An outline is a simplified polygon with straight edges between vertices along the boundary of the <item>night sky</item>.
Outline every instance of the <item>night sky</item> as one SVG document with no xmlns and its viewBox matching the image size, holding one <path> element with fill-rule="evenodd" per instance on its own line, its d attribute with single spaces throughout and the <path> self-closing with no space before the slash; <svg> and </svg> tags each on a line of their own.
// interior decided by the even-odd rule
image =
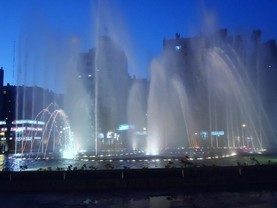
<svg viewBox="0 0 277 208">
<path fill-rule="evenodd" d="M 252 29 L 261 29 L 263 32 L 263 40 L 273 39 L 277 38 L 277 0 L 204 0 L 200 1 L 194 0 L 98 0 L 0 0 L 1 15 L 0 22 L 0 64 L 5 70 L 5 78 L 4 83 L 16 84 L 13 72 L 13 53 L 15 56 L 15 75 L 19 64 L 18 55 L 21 38 L 23 36 L 28 36 L 28 34 L 42 36 L 48 33 L 59 40 L 66 40 L 74 37 L 79 40 L 79 48 L 80 52 L 85 52 L 95 46 L 95 34 L 108 34 L 115 37 L 117 41 L 126 52 L 129 62 L 129 73 L 138 77 L 146 78 L 149 77 L 149 64 L 152 59 L 160 54 L 162 50 L 162 42 L 164 38 L 174 38 L 176 31 L 180 33 L 182 37 L 190 37 L 198 35 L 201 33 L 209 33 L 221 28 L 227 28 L 230 34 L 240 34 L 250 36 Z M 43 42 L 35 42 L 35 44 L 51 44 Z M 96 23 L 98 18 L 106 20 Z M 15 44 L 15 54 L 14 52 L 14 42 Z"/>
</svg>

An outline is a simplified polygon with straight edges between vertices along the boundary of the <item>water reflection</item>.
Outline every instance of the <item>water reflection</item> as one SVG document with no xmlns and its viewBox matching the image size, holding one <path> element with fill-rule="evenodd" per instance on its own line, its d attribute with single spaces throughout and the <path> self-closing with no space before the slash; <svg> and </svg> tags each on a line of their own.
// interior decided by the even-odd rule
<svg viewBox="0 0 277 208">
<path fill-rule="evenodd" d="M 3 171 L 3 168 L 5 159 L 5 155 L 0 155 L 0 171 Z"/>
<path fill-rule="evenodd" d="M 223 208 L 240 207 L 255 208 L 276 207 L 277 200 L 277 196 L 275 192 L 246 192 L 240 193 L 236 192 L 232 193 L 233 192 L 191 193 L 183 193 L 179 191 L 168 194 L 164 194 L 166 190 L 161 193 L 140 192 L 130 193 L 88 193 L 84 194 L 82 193 L 58 194 L 54 193 L 44 194 L 17 194 L 11 195 L 5 194 L 0 196 L 0 199 L 3 207 L 26 207 L 30 208 L 51 207 L 55 208 L 57 207 L 61 208 L 74 207 L 88 207 L 86 208 L 95 207 L 118 208 L 124 207 L 129 208 L 147 207 L 154 208 L 179 208 L 183 207 L 190 208 Z"/>
<path fill-rule="evenodd" d="M 76 169 L 88 170 L 113 169 L 128 169 L 157 168 L 180 168 L 185 167 L 184 158 L 180 157 L 137 157 L 115 158 L 99 157 L 97 158 L 93 157 L 74 159 L 56 159 L 54 158 L 38 159 L 30 157 L 14 157 L 14 155 L 0 155 L 0 171 L 5 170 L 16 171 L 20 171 L 24 170 L 26 171 L 49 170 L 68 170 L 69 165 L 71 168 L 71 170 Z M 197 158 L 190 158 L 191 165 L 196 167 L 207 166 L 237 166 L 238 163 L 242 164 L 251 165 L 256 165 L 256 161 L 259 161 L 259 164 L 268 164 L 268 160 L 273 164 L 277 164 L 277 157 L 274 155 L 255 155 L 255 162 L 253 159 L 253 155 L 235 155 L 228 157 L 222 157 L 201 159 Z"/>
<path fill-rule="evenodd" d="M 0 194 L 1 207 L 20 207 L 24 208 L 57 207 L 61 208 L 76 207 L 100 207 L 115 208 L 119 207 L 132 208 L 140 207 L 163 208 L 176 208 L 180 207 L 195 208 L 221 208 L 242 207 L 253 208 L 276 207 L 277 201 L 277 197 L 276 192 L 266 192 L 262 191 L 254 192 L 216 192 L 206 193 L 192 192 L 189 190 L 172 190 L 162 190 L 154 192 L 148 191 L 140 192 L 136 191 L 120 192 L 76 193 L 55 193 L 39 194 L 35 193 L 17 194 Z M 133 168 L 155 168 L 164 167 L 169 164 L 173 167 L 181 167 L 182 163 L 180 159 L 176 158 L 149 158 L 145 159 L 133 157 L 132 159 L 128 158 L 122 159 L 98 159 L 94 158 L 78 160 L 52 159 L 16 158 L 9 155 L 0 155 L 0 166 L 1 170 L 8 168 L 13 171 L 22 171 L 21 166 L 27 166 L 27 171 L 40 169 L 49 170 L 57 170 L 57 168 L 61 168 L 65 170 L 71 165 L 80 169 L 86 164 L 86 168 L 94 167 L 98 169 L 107 169 L 111 167 L 116 169 Z M 200 166 L 203 165 L 237 165 L 237 161 L 250 164 L 252 161 L 249 156 L 234 155 L 233 157 L 201 160 L 193 160 L 194 165 Z M 277 160 L 274 155 L 268 156 L 263 155 L 255 157 L 264 165 L 269 159 L 275 164 Z M 112 165 L 110 167 L 106 164 Z"/>
</svg>

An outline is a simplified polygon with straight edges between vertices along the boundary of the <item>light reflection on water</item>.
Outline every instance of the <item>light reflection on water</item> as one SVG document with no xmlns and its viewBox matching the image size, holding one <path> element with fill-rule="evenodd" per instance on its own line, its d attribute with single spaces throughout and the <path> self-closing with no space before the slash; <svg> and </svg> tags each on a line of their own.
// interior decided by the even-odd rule
<svg viewBox="0 0 277 208">
<path fill-rule="evenodd" d="M 63 170 L 67 170 L 68 166 L 72 164 L 72 168 L 77 167 L 79 170 L 85 164 L 88 169 L 120 169 L 129 168 L 133 169 L 150 168 L 163 168 L 167 167 L 172 168 L 179 168 L 184 166 L 181 159 L 175 158 L 141 158 L 109 159 L 81 159 L 76 160 L 72 159 L 43 159 L 27 158 L 21 157 L 23 158 L 6 157 L 3 155 L 1 155 L 0 160 L 0 170 L 3 170 L 3 168 L 7 168 L 11 171 L 21 171 L 20 166 L 27 166 L 26 170 L 32 171 L 41 169 L 46 170 L 57 170 L 57 168 L 62 168 Z M 238 159 L 234 157 L 229 159 L 223 158 L 211 160 L 192 160 L 193 165 L 199 166 L 206 165 L 218 165 L 222 166 L 231 165 L 236 165 Z"/>
<path fill-rule="evenodd" d="M 154 160 L 117 160 L 112 161 L 110 160 L 90 160 L 86 161 L 82 160 L 62 159 L 51 159 L 47 160 L 39 159 L 40 160 L 34 159 L 10 158 L 6 164 L 0 167 L 8 167 L 12 171 L 20 171 L 20 166 L 26 165 L 28 168 L 25 170 L 31 170 L 48 169 L 55 170 L 59 167 L 64 169 L 62 170 L 67 170 L 68 166 L 70 165 L 74 166 L 71 168 L 77 167 L 79 170 L 85 164 L 88 169 L 96 168 L 97 169 L 115 169 L 134 168 L 138 168 L 138 169 L 147 167 L 148 168 L 159 168 L 164 167 L 169 162 L 162 160 L 158 161 Z M 176 167 L 180 167 L 182 163 L 176 163 Z"/>
<path fill-rule="evenodd" d="M 21 208 L 59 207 L 63 208 L 74 207 L 98 207 L 117 208 L 121 207 L 130 208 L 142 207 L 159 208 L 177 208 L 181 207 L 194 208 L 223 208 L 239 207 L 256 208 L 271 208 L 276 207 L 277 201 L 277 196 L 275 192 L 232 192 L 190 193 L 190 190 L 162 190 L 154 193 L 149 191 L 139 192 L 121 192 L 113 193 L 109 192 L 93 193 L 68 193 L 64 194 L 60 193 L 34 194 L 11 194 L 13 195 L 3 194 L 0 195 L 1 207 L 16 207 Z M 13 171 L 20 171 L 20 166 L 27 165 L 27 170 L 50 169 L 55 170 L 59 167 L 66 170 L 69 165 L 76 166 L 79 170 L 85 163 L 87 167 L 93 166 L 99 169 L 108 169 L 107 164 L 111 164 L 116 169 L 123 169 L 124 167 L 133 168 L 141 168 L 145 167 L 152 168 L 160 168 L 171 163 L 173 167 L 182 167 L 181 159 L 173 158 L 136 158 L 108 159 L 96 160 L 96 158 L 92 158 L 81 160 L 50 159 L 46 160 L 41 160 L 22 158 L 16 158 L 0 155 L 1 169 L 8 167 Z M 215 159 L 193 160 L 194 165 L 237 165 L 237 162 L 250 164 L 252 161 L 249 156 L 234 155 L 236 156 Z M 270 159 L 273 163 L 277 162 L 276 156 L 255 156 L 263 165 Z"/>
<path fill-rule="evenodd" d="M 13 155 L 0 155 L 0 171 L 7 169 L 11 171 L 21 171 L 20 166 L 27 166 L 26 171 L 47 170 L 67 170 L 68 166 L 76 167 L 77 169 L 81 169 L 85 163 L 86 169 L 122 169 L 129 168 L 133 169 L 150 168 L 178 168 L 185 167 L 181 157 L 135 157 L 137 156 L 118 158 L 108 157 L 100 157 L 97 159 L 94 157 L 83 157 L 79 159 L 55 159 L 51 158 L 43 159 L 38 159 L 27 157 L 13 157 Z M 252 155 L 235 155 L 228 157 L 222 156 L 222 157 L 210 159 L 210 157 L 204 158 L 190 158 L 193 166 L 210 166 L 214 165 L 221 166 L 237 166 L 238 162 L 241 164 L 254 165 L 256 164 L 251 159 Z M 257 160 L 262 164 L 267 164 L 269 159 L 272 163 L 272 164 L 277 163 L 277 158 L 273 155 L 269 156 L 261 155 L 256 155 Z"/>
<path fill-rule="evenodd" d="M 119 193 L 77 193 L 59 194 L 55 193 L 41 194 L 19 194 L 7 195 L 9 194 L 0 195 L 1 205 L 4 207 L 34 208 L 47 207 L 57 208 L 80 207 L 84 207 L 88 208 L 93 207 L 119 208 L 123 207 L 128 208 L 148 207 L 153 208 L 179 208 L 183 207 L 190 208 L 231 208 L 235 207 L 260 208 L 271 208 L 276 207 L 277 201 L 277 196 L 275 192 L 244 192 L 240 193 L 236 192 L 188 193 L 177 192 L 164 194 L 145 192 L 121 192 Z"/>
</svg>

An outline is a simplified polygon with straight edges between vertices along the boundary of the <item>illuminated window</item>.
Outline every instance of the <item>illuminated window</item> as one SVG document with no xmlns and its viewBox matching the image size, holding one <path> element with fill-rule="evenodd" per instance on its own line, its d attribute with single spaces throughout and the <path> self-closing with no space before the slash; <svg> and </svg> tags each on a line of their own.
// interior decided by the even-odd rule
<svg viewBox="0 0 277 208">
<path fill-rule="evenodd" d="M 182 48 L 180 47 L 182 46 L 179 45 L 175 46 L 176 51 L 177 50 L 180 50 Z"/>
</svg>

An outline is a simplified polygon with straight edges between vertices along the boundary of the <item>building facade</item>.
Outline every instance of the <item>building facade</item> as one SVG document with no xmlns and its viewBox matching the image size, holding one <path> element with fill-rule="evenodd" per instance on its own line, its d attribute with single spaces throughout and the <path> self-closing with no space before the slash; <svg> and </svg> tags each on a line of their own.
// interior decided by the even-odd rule
<svg viewBox="0 0 277 208">
<path fill-rule="evenodd" d="M 83 93 L 82 97 L 88 97 L 83 103 L 86 109 L 86 115 L 82 117 L 87 125 L 86 129 L 77 122 L 74 123 L 76 133 L 77 131 L 88 132 L 88 134 L 81 136 L 84 138 L 88 138 L 83 142 L 93 147 L 94 138 L 99 136 L 94 135 L 96 131 L 101 135 L 102 141 L 106 141 L 108 132 L 115 132 L 119 125 L 127 122 L 127 107 L 128 97 L 131 80 L 128 71 L 128 65 L 127 58 L 124 51 L 108 36 L 101 36 L 98 41 L 96 47 L 85 53 L 81 53 L 78 64 L 78 84 L 81 88 Z M 76 95 L 70 94 L 78 100 L 82 99 L 79 93 L 74 94 Z M 77 120 L 78 115 L 72 113 L 71 120 Z"/>
<path fill-rule="evenodd" d="M 257 135 L 256 137 L 270 138 L 269 140 L 273 141 L 273 137 L 272 131 L 276 132 L 277 128 L 276 122 L 277 117 L 275 111 L 277 104 L 276 94 L 277 90 L 276 78 L 277 72 L 276 67 L 277 53 L 275 40 L 271 40 L 266 42 L 262 42 L 262 34 L 261 30 L 254 30 L 249 37 L 238 35 L 229 35 L 227 29 L 223 29 L 211 35 L 201 35 L 190 38 L 183 38 L 177 33 L 175 39 L 165 39 L 163 43 L 163 53 L 167 55 L 166 67 L 169 77 L 178 77 L 181 79 L 188 96 L 190 109 L 194 122 L 193 127 L 195 133 L 192 137 L 208 137 L 211 146 L 217 145 L 220 141 L 217 135 L 213 136 L 213 132 L 225 132 L 220 136 L 229 146 L 238 143 L 243 143 L 243 146 L 252 140 L 251 133 Z M 237 136 L 237 141 L 228 140 Z M 241 126 L 247 126 L 247 129 Z"/>
<path fill-rule="evenodd" d="M 52 103 L 59 105 L 62 109 L 63 103 L 63 96 L 55 93 L 51 91 L 38 87 L 16 86 L 12 86 L 8 84 L 7 86 L 2 86 L 1 101 L 1 115 L 0 119 L 1 131 L 0 130 L 1 138 L 0 147 L 3 152 L 8 151 L 13 153 L 15 152 L 19 153 L 24 152 L 37 151 L 39 145 L 43 140 L 42 136 L 44 128 L 44 123 L 43 118 L 39 114 Z"/>
</svg>

